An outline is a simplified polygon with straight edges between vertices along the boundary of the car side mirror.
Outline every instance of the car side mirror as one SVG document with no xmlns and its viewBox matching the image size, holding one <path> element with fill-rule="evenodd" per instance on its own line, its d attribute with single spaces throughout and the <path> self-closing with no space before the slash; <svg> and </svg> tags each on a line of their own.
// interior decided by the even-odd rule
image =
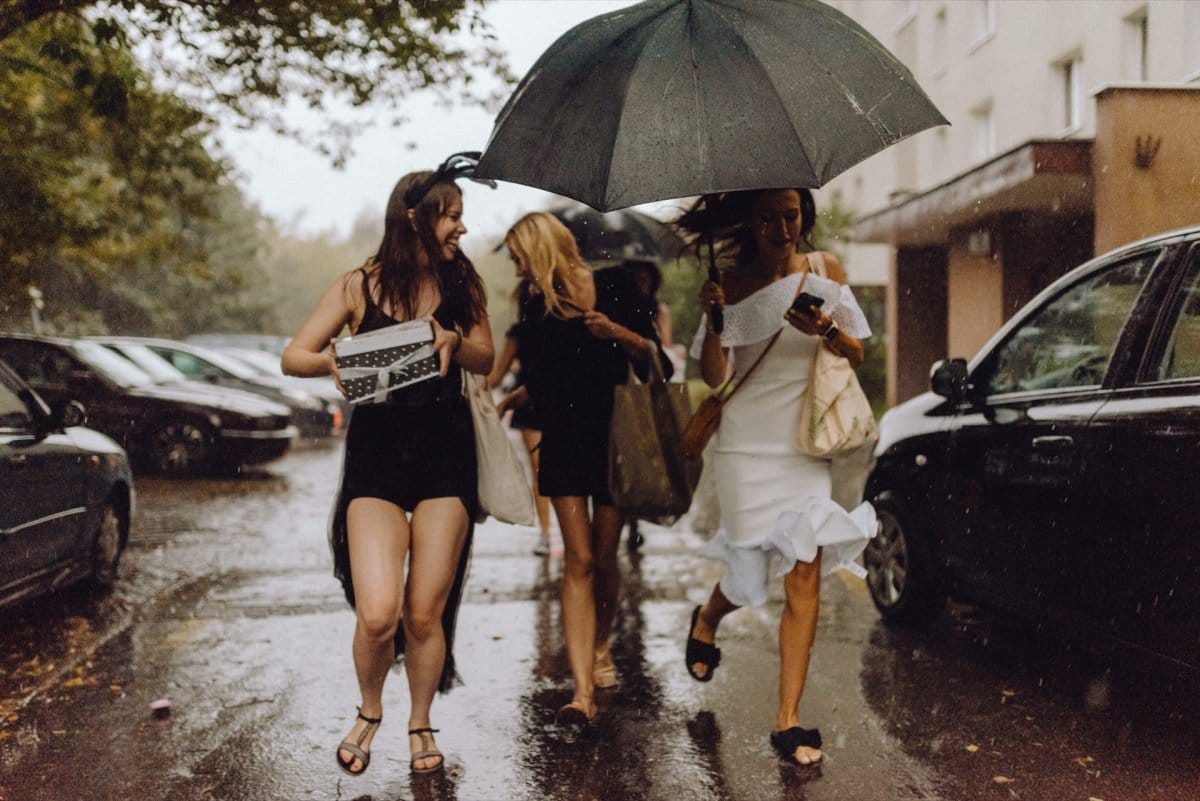
<svg viewBox="0 0 1200 801">
<path fill-rule="evenodd" d="M 87 419 L 87 415 L 85 407 L 79 401 L 71 400 L 64 404 L 56 410 L 55 419 L 55 423 L 60 427 L 65 428 L 84 425 Z"/>
<path fill-rule="evenodd" d="M 59 404 L 55 404 L 45 413 L 35 416 L 35 428 L 40 436 L 45 436 L 64 429 L 85 424 L 86 420 L 86 412 L 84 406 L 77 401 L 72 400 Z"/>
<path fill-rule="evenodd" d="M 966 360 L 960 357 L 936 362 L 931 369 L 930 381 L 932 391 L 936 394 L 951 400 L 957 403 L 965 400 L 969 387 L 967 364 Z"/>
</svg>

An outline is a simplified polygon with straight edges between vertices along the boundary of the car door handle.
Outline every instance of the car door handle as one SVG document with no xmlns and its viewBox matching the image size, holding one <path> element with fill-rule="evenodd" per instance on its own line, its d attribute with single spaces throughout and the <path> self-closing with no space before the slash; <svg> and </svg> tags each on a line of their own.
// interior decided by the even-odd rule
<svg viewBox="0 0 1200 801">
<path fill-rule="evenodd" d="M 1066 435 L 1045 435 L 1033 438 L 1032 443 L 1034 448 L 1063 450 L 1073 447 L 1073 437 Z"/>
</svg>

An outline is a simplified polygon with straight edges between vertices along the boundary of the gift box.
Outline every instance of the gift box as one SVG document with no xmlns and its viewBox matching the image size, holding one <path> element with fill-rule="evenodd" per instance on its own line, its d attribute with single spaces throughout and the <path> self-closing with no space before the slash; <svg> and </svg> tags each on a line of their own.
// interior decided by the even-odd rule
<svg viewBox="0 0 1200 801">
<path fill-rule="evenodd" d="M 414 320 L 346 338 L 337 342 L 334 349 L 336 366 L 352 404 L 383 403 L 389 393 L 418 382 L 430 379 L 439 374 L 439 359 L 433 348 L 433 330 L 428 320 Z"/>
</svg>

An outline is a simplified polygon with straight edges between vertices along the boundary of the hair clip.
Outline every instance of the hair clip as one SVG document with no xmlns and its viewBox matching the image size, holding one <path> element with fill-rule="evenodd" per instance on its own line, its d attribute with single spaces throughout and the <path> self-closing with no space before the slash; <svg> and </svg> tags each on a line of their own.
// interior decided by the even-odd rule
<svg viewBox="0 0 1200 801">
<path fill-rule="evenodd" d="M 493 179 L 481 179 L 473 176 L 481 156 L 481 151 L 466 151 L 453 154 L 443 161 L 429 178 L 405 194 L 405 203 L 410 208 L 416 207 L 436 184 L 443 182 L 451 182 L 463 177 L 494 189 L 498 187 Z"/>
</svg>

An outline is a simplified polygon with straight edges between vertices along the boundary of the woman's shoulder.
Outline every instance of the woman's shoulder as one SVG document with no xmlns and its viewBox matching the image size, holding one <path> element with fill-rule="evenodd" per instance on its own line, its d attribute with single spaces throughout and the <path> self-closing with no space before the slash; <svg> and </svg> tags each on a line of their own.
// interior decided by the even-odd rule
<svg viewBox="0 0 1200 801">
<path fill-rule="evenodd" d="M 838 283 L 845 283 L 845 276 L 843 267 L 837 255 L 828 251 L 812 251 L 801 258 L 793 260 L 790 266 L 789 275 L 810 270 L 814 275 L 821 276 Z M 814 262 L 820 262 L 820 269 Z"/>
</svg>

